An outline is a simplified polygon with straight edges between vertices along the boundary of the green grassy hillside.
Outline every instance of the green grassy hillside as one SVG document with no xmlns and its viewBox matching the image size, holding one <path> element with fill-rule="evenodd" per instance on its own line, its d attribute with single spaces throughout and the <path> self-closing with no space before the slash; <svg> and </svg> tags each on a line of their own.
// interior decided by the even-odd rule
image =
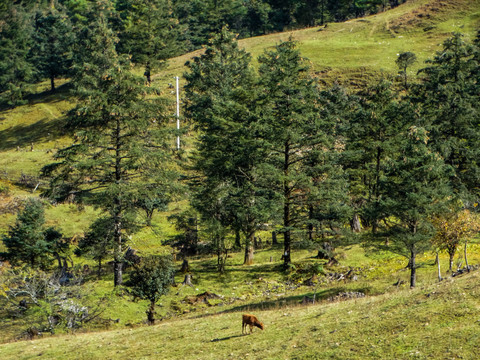
<svg viewBox="0 0 480 360">
<path fill-rule="evenodd" d="M 253 334 L 241 336 L 241 309 L 234 309 L 216 314 L 164 322 L 155 326 L 51 338 L 25 342 L 0 345 L 0 358 L 5 359 L 31 359 L 35 358 L 56 359 L 278 359 L 473 359 L 480 357 L 479 342 L 480 274 L 476 272 L 438 284 L 410 290 L 400 290 L 387 294 L 340 302 L 325 302 L 308 306 L 284 307 L 263 311 L 259 309 L 253 311 L 265 325 L 265 331 L 255 329 Z"/>
</svg>

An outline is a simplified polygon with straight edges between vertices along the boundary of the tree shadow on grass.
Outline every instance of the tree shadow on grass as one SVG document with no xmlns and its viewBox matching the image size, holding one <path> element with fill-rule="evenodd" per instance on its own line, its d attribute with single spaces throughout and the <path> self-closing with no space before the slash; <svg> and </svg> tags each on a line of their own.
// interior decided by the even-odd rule
<svg viewBox="0 0 480 360">
<path fill-rule="evenodd" d="M 0 132 L 0 151 L 5 151 L 20 148 L 30 147 L 32 143 L 37 144 L 43 142 L 51 141 L 61 137 L 66 133 L 64 129 L 65 119 L 62 118 L 52 120 L 44 119 L 40 120 L 35 123 L 27 125 L 19 124 L 1 131 Z"/>
<path fill-rule="evenodd" d="M 243 335 L 234 335 L 226 337 L 220 338 L 216 338 L 209 341 L 211 342 L 216 342 L 229 340 L 233 338 L 236 338 L 246 336 L 242 334 Z"/>
</svg>

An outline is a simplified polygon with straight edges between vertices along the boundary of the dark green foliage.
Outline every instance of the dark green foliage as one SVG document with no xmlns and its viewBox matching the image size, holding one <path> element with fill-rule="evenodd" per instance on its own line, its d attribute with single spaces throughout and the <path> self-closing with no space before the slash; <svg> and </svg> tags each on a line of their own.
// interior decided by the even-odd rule
<svg viewBox="0 0 480 360">
<path fill-rule="evenodd" d="M 115 245 L 114 232 L 115 225 L 114 220 L 110 217 L 103 217 L 97 219 L 90 225 L 89 230 L 79 241 L 75 254 L 78 256 L 86 256 L 95 260 L 98 264 L 97 272 L 99 277 L 100 277 L 102 269 L 102 261 L 113 256 L 113 250 Z"/>
<path fill-rule="evenodd" d="M 136 217 L 138 200 L 147 198 L 145 191 L 153 188 L 157 193 L 163 184 L 169 184 L 176 174 L 168 168 L 169 148 L 167 138 L 168 130 L 164 127 L 163 108 L 161 101 L 147 98 L 148 89 L 142 78 L 132 74 L 129 61 L 118 55 L 115 49 L 116 39 L 109 27 L 108 13 L 113 9 L 109 1 L 97 1 L 88 18 L 95 20 L 88 28 L 84 28 L 79 37 L 82 51 L 76 64 L 75 93 L 79 99 L 79 104 L 68 114 L 68 128 L 74 132 L 75 143 L 59 151 L 56 155 L 57 162 L 44 168 L 44 174 L 52 176 L 51 187 L 48 195 L 58 198 L 67 196 L 78 201 L 85 201 L 101 208 L 113 219 L 113 236 L 115 240 L 114 260 L 115 264 L 115 285 L 122 284 L 122 256 L 124 241 L 124 231 L 132 227 Z"/>
<path fill-rule="evenodd" d="M 404 52 L 399 54 L 397 60 L 396 58 L 396 63 L 400 71 L 399 70 L 399 74 L 403 79 L 404 87 L 407 91 L 408 87 L 407 76 L 407 69 L 414 64 L 417 60 L 416 56 L 414 53 L 410 52 Z"/>
<path fill-rule="evenodd" d="M 353 216 L 353 210 L 349 200 L 349 187 L 347 175 L 343 168 L 341 156 L 344 151 L 345 139 L 342 132 L 345 123 L 352 106 L 352 99 L 339 86 L 333 86 L 330 90 L 319 92 L 319 122 L 321 126 L 317 129 L 323 133 L 323 139 L 319 138 L 317 146 L 313 147 L 305 159 L 305 172 L 310 178 L 310 182 L 306 190 L 306 201 L 305 210 L 308 214 L 308 219 L 306 223 L 310 240 L 321 238 L 322 242 L 340 235 L 340 230 Z"/>
<path fill-rule="evenodd" d="M 32 39 L 32 46 L 30 50 L 30 62 L 34 65 L 36 78 L 42 80 L 46 78 L 51 80 L 51 90 L 55 91 L 55 79 L 61 76 L 69 76 L 72 63 L 72 53 L 75 37 L 70 20 L 62 7 L 57 7 L 46 11 L 37 13 L 34 22 L 34 33 Z"/>
<path fill-rule="evenodd" d="M 149 84 L 151 81 L 151 73 L 159 69 L 167 59 L 178 54 L 182 46 L 178 40 L 180 35 L 177 21 L 173 17 L 171 4 L 169 0 L 123 0 L 117 2 L 119 13 L 122 18 L 122 30 L 119 35 L 120 39 L 119 48 L 119 52 L 131 55 L 133 63 L 140 64 L 145 67 L 145 75 Z"/>
<path fill-rule="evenodd" d="M 263 160 L 262 151 L 257 135 L 254 107 L 254 89 L 253 74 L 249 66 L 250 56 L 244 50 L 240 50 L 233 34 L 224 28 L 217 36 L 212 39 L 204 54 L 187 64 L 191 72 L 186 74 L 187 117 L 193 120 L 196 127 L 201 133 L 193 160 L 194 168 L 203 179 L 193 182 L 193 206 L 207 219 L 214 219 L 224 226 L 244 232 L 247 238 L 245 263 L 249 264 L 253 263 L 253 237 L 260 224 L 268 215 L 265 192 L 258 189 L 258 175 L 257 166 Z"/>
<path fill-rule="evenodd" d="M 29 92 L 29 85 L 33 76 L 33 69 L 27 58 L 31 40 L 32 29 L 29 14 L 25 12 L 21 6 L 17 6 L 10 4 L 5 12 L 0 12 L 0 101 L 9 106 L 14 106 L 25 103 L 24 96 Z"/>
<path fill-rule="evenodd" d="M 151 256 L 142 258 L 141 265 L 130 273 L 130 278 L 127 285 L 131 287 L 131 293 L 136 297 L 150 301 L 150 305 L 147 311 L 148 322 L 153 325 L 155 321 L 155 304 L 160 298 L 162 296 L 168 293 L 170 288 L 174 281 L 174 275 L 175 271 L 172 259 L 168 256 Z"/>
<path fill-rule="evenodd" d="M 60 232 L 52 228 L 45 229 L 44 207 L 41 201 L 34 199 L 29 199 L 26 204 L 24 209 L 18 213 L 15 225 L 10 226 L 8 233 L 1 238 L 7 250 L 6 257 L 14 264 L 25 263 L 32 267 L 48 268 L 54 257 L 58 258 L 68 250 L 69 245 L 61 240 L 62 236 Z"/>
<path fill-rule="evenodd" d="M 451 196 L 448 180 L 449 167 L 445 165 L 438 153 L 430 149 L 428 145 L 429 135 L 425 129 L 412 123 L 405 131 L 400 131 L 396 137 L 396 151 L 386 162 L 385 170 L 381 182 L 386 194 L 378 202 L 378 206 L 386 217 L 383 225 L 377 236 L 383 243 L 377 243 L 377 247 L 405 256 L 409 261 L 409 267 L 411 271 L 411 287 L 415 287 L 417 266 L 416 256 L 423 253 L 431 247 L 431 238 L 435 232 L 431 223 L 432 217 L 445 211 Z M 403 114 L 409 119 L 414 118 L 413 114 L 407 112 Z"/>
<path fill-rule="evenodd" d="M 174 223 L 178 234 L 174 236 L 173 240 L 175 241 L 174 246 L 179 249 L 180 253 L 186 256 L 191 255 L 196 255 L 198 250 L 198 232 L 199 222 L 198 215 L 193 208 L 190 208 L 178 214 L 169 215 L 168 220 Z"/>
<path fill-rule="evenodd" d="M 451 38 L 445 41 L 442 50 L 431 60 L 427 61 L 428 66 L 420 71 L 423 76 L 422 82 L 416 89 L 414 96 L 419 105 L 426 122 L 433 147 L 455 171 L 455 175 L 451 179 L 452 185 L 458 194 L 465 199 L 470 195 L 479 196 L 478 185 L 480 181 L 480 169 L 479 165 L 480 153 L 480 124 L 478 96 L 479 92 L 478 77 L 479 66 L 478 48 L 471 44 L 465 43 L 460 34 L 454 34 Z"/>
<path fill-rule="evenodd" d="M 331 147 L 330 138 L 324 131 L 328 125 L 318 115 L 318 93 L 315 83 L 308 73 L 309 68 L 296 47 L 295 42 L 290 40 L 281 43 L 276 46 L 274 51 L 269 51 L 259 58 L 259 92 L 258 102 L 260 117 L 260 134 L 264 141 L 263 146 L 268 157 L 262 166 L 269 189 L 274 192 L 281 208 L 283 226 L 281 231 L 284 235 L 284 266 L 286 270 L 291 262 L 290 250 L 291 252 L 292 230 L 300 223 L 299 211 L 304 206 L 307 189 L 311 182 L 311 178 L 305 169 L 312 167 L 307 163 L 312 161 L 316 163 L 322 160 L 314 158 L 322 155 L 322 147 Z"/>
<path fill-rule="evenodd" d="M 366 225 L 370 225 L 375 233 L 379 222 L 386 216 L 379 207 L 379 201 L 385 194 L 385 190 L 382 186 L 382 180 L 385 172 L 386 160 L 395 154 L 396 148 L 397 134 L 404 131 L 409 126 L 408 117 L 402 115 L 408 108 L 408 103 L 398 102 L 389 82 L 382 81 L 364 90 L 359 96 L 359 103 L 357 108 L 344 131 L 347 138 L 346 150 L 342 157 L 350 179 L 350 193 L 354 206 L 361 209 L 361 215 Z"/>
</svg>

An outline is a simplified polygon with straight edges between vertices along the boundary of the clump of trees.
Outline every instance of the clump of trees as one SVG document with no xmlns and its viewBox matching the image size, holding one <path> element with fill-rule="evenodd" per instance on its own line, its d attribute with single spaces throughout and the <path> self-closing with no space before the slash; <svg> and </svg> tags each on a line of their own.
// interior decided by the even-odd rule
<svg viewBox="0 0 480 360">
<path fill-rule="evenodd" d="M 371 229 L 368 244 L 376 248 L 390 251 L 406 256 L 411 273 L 411 287 L 416 284 L 417 255 L 429 250 L 436 231 L 433 219 L 448 212 L 454 202 L 459 200 L 467 210 L 478 202 L 478 142 L 478 102 L 474 101 L 474 94 L 479 88 L 475 81 L 479 66 L 477 45 L 465 43 L 458 33 L 444 43 L 443 50 L 421 70 L 422 77 L 419 82 L 408 83 L 405 76 L 407 69 L 416 60 L 413 53 L 401 53 L 397 62 L 403 76 L 402 92 L 388 80 L 382 80 L 352 95 L 346 95 L 337 85 L 327 91 L 320 91 L 292 40 L 282 42 L 259 58 L 258 78 L 251 78 L 250 59 L 233 45 L 237 40 L 224 29 L 212 42 L 206 53 L 187 64 L 190 71 L 186 74 L 187 114 L 199 131 L 198 154 L 191 158 L 197 175 L 192 181 L 193 206 L 206 219 L 214 219 L 232 235 L 239 223 L 248 226 L 248 219 L 256 219 L 257 225 L 267 222 L 275 224 L 284 241 L 284 269 L 288 269 L 291 263 L 292 234 L 301 234 L 318 243 L 321 248 L 330 249 L 343 238 L 343 229 L 348 222 L 358 232 L 362 226 Z M 244 231 L 245 265 L 252 260 L 251 231 Z"/>
<path fill-rule="evenodd" d="M 23 209 L 18 212 L 17 219 L 14 225 L 9 227 L 7 234 L 2 237 L 2 241 L 8 251 L 2 255 L 14 265 L 18 265 L 25 264 L 32 268 L 41 269 L 48 269 L 54 260 L 58 260 L 58 267 L 62 270 L 69 254 L 69 249 L 70 245 L 68 240 L 64 238 L 60 231 L 52 227 L 46 227 L 43 201 L 34 198 L 27 200 Z"/>
</svg>

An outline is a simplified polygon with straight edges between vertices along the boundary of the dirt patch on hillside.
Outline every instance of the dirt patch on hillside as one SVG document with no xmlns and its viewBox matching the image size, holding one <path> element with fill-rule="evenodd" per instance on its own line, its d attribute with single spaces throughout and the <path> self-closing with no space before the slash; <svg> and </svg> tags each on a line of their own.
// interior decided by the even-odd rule
<svg viewBox="0 0 480 360">
<path fill-rule="evenodd" d="M 413 27 L 422 28 L 426 31 L 431 29 L 436 20 L 442 20 L 444 16 L 453 14 L 452 12 L 464 10 L 468 10 L 470 4 L 470 0 L 433 0 L 428 3 L 390 22 L 389 29 L 395 33 L 399 33 L 405 30 L 411 29 Z"/>
</svg>

